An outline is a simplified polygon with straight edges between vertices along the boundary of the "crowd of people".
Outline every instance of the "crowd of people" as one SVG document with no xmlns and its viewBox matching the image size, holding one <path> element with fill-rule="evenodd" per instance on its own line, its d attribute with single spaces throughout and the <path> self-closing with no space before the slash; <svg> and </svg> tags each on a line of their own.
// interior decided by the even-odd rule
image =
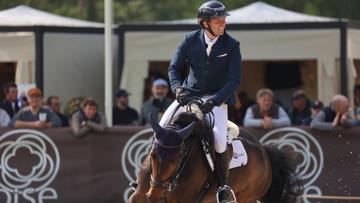
<svg viewBox="0 0 360 203">
<path fill-rule="evenodd" d="M 303 90 L 299 90 L 293 93 L 291 98 L 292 102 L 292 106 L 285 110 L 281 105 L 281 103 L 274 100 L 275 97 L 273 92 L 267 88 L 258 90 L 256 97 L 256 102 L 248 98 L 247 94 L 241 91 L 238 95 L 241 106 L 240 108 L 230 110 L 230 119 L 240 126 L 242 125 L 246 127 L 255 127 L 267 129 L 289 126 L 309 126 L 313 129 L 320 130 L 331 130 L 338 127 L 348 127 L 360 125 L 360 107 L 357 108 L 355 112 L 355 118 L 353 118 L 348 99 L 344 96 L 339 94 L 333 96 L 332 100 L 328 106 L 324 106 L 322 102 L 318 100 L 312 101 Z"/>
<path fill-rule="evenodd" d="M 246 92 L 240 91 L 237 96 L 239 105 L 229 107 L 229 119 L 239 126 L 252 127 L 268 129 L 289 126 L 309 126 L 313 129 L 322 130 L 330 130 L 339 127 L 348 127 L 360 125 L 360 107 L 355 109 L 353 118 L 348 99 L 342 95 L 334 95 L 331 102 L 328 106 L 324 106 L 322 102 L 318 100 L 311 100 L 303 90 L 299 90 L 293 93 L 291 98 L 292 102 L 292 106 L 286 109 L 282 107 L 281 102 L 275 101 L 275 96 L 272 90 L 265 88 L 258 91 L 256 95 L 256 101 L 250 99 Z M 26 102 L 18 100 L 18 89 L 16 83 L 7 83 L 3 89 L 5 99 L 0 105 L 0 127 L 41 129 L 57 127 L 71 127 L 76 137 L 82 137 L 92 132 L 99 133 L 105 132 L 107 128 L 107 122 L 104 114 L 98 111 L 98 104 L 93 98 L 86 98 L 82 103 L 78 110 L 69 118 L 61 113 L 61 102 L 59 96 L 50 96 L 44 101 L 42 90 L 35 88 L 31 88 L 27 93 Z M 115 96 L 116 98 L 113 109 L 113 125 L 149 125 L 148 117 L 149 113 L 156 116 L 159 121 L 163 114 L 172 102 L 168 96 L 169 86 L 166 80 L 161 78 L 154 81 L 151 89 L 152 95 L 149 100 L 144 102 L 139 113 L 133 108 L 129 106 L 129 97 L 131 94 L 124 89 L 118 90 Z"/>
</svg>

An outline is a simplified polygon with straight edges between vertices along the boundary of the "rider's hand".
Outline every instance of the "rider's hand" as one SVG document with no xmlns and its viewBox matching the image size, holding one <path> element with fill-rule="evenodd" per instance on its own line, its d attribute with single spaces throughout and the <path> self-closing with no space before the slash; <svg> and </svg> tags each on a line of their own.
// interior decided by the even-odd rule
<svg viewBox="0 0 360 203">
<path fill-rule="evenodd" d="M 208 99 L 205 103 L 200 106 L 200 110 L 201 110 L 203 114 L 206 114 L 212 111 L 212 109 L 216 106 L 216 102 L 212 99 Z"/>
<path fill-rule="evenodd" d="M 177 102 L 182 106 L 184 106 L 188 104 L 191 100 L 192 98 L 190 97 L 192 97 L 190 93 L 190 92 L 187 91 L 180 87 L 175 90 L 176 98 Z"/>
</svg>

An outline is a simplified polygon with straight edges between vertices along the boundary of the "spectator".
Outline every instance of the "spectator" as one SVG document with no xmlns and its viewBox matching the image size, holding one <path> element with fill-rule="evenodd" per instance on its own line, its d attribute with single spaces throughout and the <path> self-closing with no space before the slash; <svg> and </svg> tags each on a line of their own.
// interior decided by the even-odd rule
<svg viewBox="0 0 360 203">
<path fill-rule="evenodd" d="M 152 89 L 152 97 L 147 101 L 145 101 L 142 107 L 140 117 L 140 124 L 144 125 L 148 123 L 148 116 L 151 111 L 152 115 L 156 115 L 157 116 L 157 120 L 161 120 L 160 119 L 165 111 L 169 106 L 172 103 L 171 99 L 167 98 L 168 91 L 169 89 L 167 81 L 163 79 L 158 79 L 153 82 Z"/>
<path fill-rule="evenodd" d="M 312 116 L 311 114 L 312 120 L 316 115 L 317 117 L 317 115 L 323 108 L 323 103 L 319 100 L 315 100 L 314 102 L 313 100 L 311 111 Z"/>
<path fill-rule="evenodd" d="M 273 96 L 274 98 L 273 92 L 269 89 L 262 89 L 257 92 L 257 104 L 254 105 L 247 109 L 246 114 L 244 120 L 244 126 L 253 127 L 263 127 L 264 129 L 268 129 L 277 127 L 288 126 L 290 125 L 290 121 L 286 113 L 283 108 L 278 105 L 273 103 Z"/>
<path fill-rule="evenodd" d="M 137 111 L 129 106 L 129 101 L 128 96 L 130 95 L 126 90 L 122 89 L 120 89 L 116 94 L 116 104 L 113 108 L 113 125 L 134 125 L 138 124 L 139 117 Z"/>
<path fill-rule="evenodd" d="M 10 122 L 10 118 L 6 111 L 0 108 L 0 127 L 8 127 L 8 125 Z"/>
<path fill-rule="evenodd" d="M 232 121 L 238 125 L 243 125 L 244 118 L 246 113 L 246 111 L 248 108 L 249 107 L 255 104 L 256 104 L 256 102 L 248 97 L 248 94 L 244 91 L 240 91 L 237 96 L 241 106 L 237 109 L 235 108 L 231 111 L 229 111 L 230 116 L 229 116 Z"/>
<path fill-rule="evenodd" d="M 47 104 L 52 111 L 60 118 L 62 125 L 62 127 L 68 127 L 69 125 L 69 123 L 68 119 L 65 115 L 60 112 L 61 110 L 61 104 L 60 100 L 58 96 L 50 96 L 49 98 L 48 96 Z"/>
<path fill-rule="evenodd" d="M 311 121 L 311 102 L 304 91 L 302 90 L 298 90 L 293 94 L 292 99 L 292 105 L 293 105 L 288 111 L 288 115 L 290 119 L 292 125 L 299 125 L 297 126 L 304 125 L 310 125 Z"/>
<path fill-rule="evenodd" d="M 7 83 L 4 87 L 3 91 L 4 91 L 5 98 L 3 102 L 0 106 L 0 108 L 4 109 L 6 111 L 10 118 L 14 118 L 13 117 L 20 109 L 20 108 L 17 101 L 18 91 L 17 85 L 15 83 L 11 82 L 12 83 Z"/>
<path fill-rule="evenodd" d="M 104 115 L 100 112 L 98 112 L 98 106 L 95 100 L 89 98 L 84 100 L 82 107 L 79 111 L 73 114 L 71 121 L 71 125 L 73 132 L 76 137 L 82 137 L 92 132 L 94 132 L 98 134 L 103 133 L 105 132 L 107 128 L 106 119 Z"/>
<path fill-rule="evenodd" d="M 338 126 L 346 127 L 350 127 L 354 122 L 354 120 L 350 117 L 349 112 L 349 102 L 347 98 L 345 96 L 341 95 L 335 95 L 332 99 L 331 105 L 328 107 L 326 107 L 318 113 L 318 114 L 313 120 L 311 123 L 311 128 L 319 130 L 331 130 Z"/>
<path fill-rule="evenodd" d="M 40 89 L 36 88 L 31 88 L 28 92 L 28 96 L 29 106 L 21 109 L 12 119 L 10 123 L 10 127 L 19 128 L 28 128 L 41 129 L 55 127 L 61 127 L 61 122 L 57 115 L 47 108 L 41 107 L 42 99 L 42 93 Z"/>
</svg>

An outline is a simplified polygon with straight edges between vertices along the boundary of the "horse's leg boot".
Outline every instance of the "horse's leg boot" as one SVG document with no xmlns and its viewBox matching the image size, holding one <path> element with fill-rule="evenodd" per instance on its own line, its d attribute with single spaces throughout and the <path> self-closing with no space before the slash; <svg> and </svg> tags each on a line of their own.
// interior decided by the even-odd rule
<svg viewBox="0 0 360 203">
<path fill-rule="evenodd" d="M 217 174 L 218 182 L 220 186 L 220 189 L 222 192 L 219 193 L 219 200 L 221 203 L 224 202 L 228 202 L 228 196 L 227 192 L 221 189 L 221 188 L 225 188 L 224 186 L 228 187 L 229 168 L 229 162 L 227 156 L 227 151 L 226 151 L 222 153 L 216 153 L 215 168 L 215 170 Z"/>
</svg>

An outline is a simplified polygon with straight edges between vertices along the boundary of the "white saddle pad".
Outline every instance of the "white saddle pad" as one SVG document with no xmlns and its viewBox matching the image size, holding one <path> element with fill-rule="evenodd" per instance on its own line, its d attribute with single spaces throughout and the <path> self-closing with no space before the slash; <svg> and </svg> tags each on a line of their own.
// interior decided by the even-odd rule
<svg viewBox="0 0 360 203">
<path fill-rule="evenodd" d="M 234 140 L 229 140 L 227 141 L 233 145 L 233 155 L 231 160 L 230 161 L 229 165 L 229 169 L 231 169 L 239 167 L 247 164 L 248 160 L 248 157 L 245 149 L 241 141 L 241 140 L 236 139 Z M 214 170 L 214 164 L 210 154 L 206 154 L 207 160 L 212 170 Z"/>
<path fill-rule="evenodd" d="M 248 160 L 248 157 L 245 149 L 241 141 L 237 139 L 232 141 L 233 149 L 233 155 L 229 165 L 229 169 L 230 169 L 242 166 L 247 164 Z"/>
</svg>

